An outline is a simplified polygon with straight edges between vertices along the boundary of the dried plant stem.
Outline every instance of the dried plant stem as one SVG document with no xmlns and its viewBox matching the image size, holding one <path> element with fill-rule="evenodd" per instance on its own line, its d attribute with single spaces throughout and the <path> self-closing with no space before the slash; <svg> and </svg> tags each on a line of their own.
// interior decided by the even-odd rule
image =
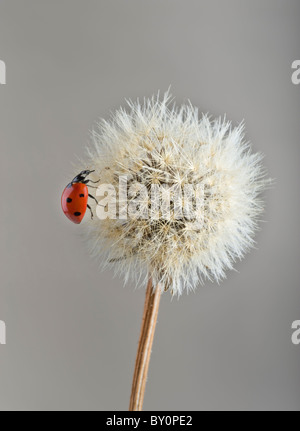
<svg viewBox="0 0 300 431">
<path fill-rule="evenodd" d="M 153 291 L 152 279 L 149 277 L 146 293 L 142 323 L 136 359 L 131 392 L 129 411 L 141 411 L 142 409 L 146 383 L 150 359 L 153 341 L 157 319 L 161 294 L 161 290 L 160 285 L 156 286 L 155 291 Z"/>
</svg>

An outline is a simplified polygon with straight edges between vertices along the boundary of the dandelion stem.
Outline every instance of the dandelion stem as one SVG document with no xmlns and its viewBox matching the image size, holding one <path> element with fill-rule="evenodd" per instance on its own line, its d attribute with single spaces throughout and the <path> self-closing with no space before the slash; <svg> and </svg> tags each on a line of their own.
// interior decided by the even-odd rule
<svg viewBox="0 0 300 431">
<path fill-rule="evenodd" d="M 136 359 L 131 392 L 129 411 L 141 411 L 142 409 L 146 383 L 150 359 L 156 324 L 158 313 L 161 294 L 161 289 L 158 284 L 153 292 L 152 278 L 149 279 L 147 287 L 140 335 Z"/>
</svg>

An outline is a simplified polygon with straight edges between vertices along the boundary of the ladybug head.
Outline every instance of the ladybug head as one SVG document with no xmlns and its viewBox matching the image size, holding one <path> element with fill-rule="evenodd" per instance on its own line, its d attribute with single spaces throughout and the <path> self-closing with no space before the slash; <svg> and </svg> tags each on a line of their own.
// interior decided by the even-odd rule
<svg viewBox="0 0 300 431">
<path fill-rule="evenodd" d="M 84 181 L 87 176 L 91 173 L 95 171 L 93 170 L 84 170 L 82 171 L 75 177 L 74 178 L 72 181 L 72 183 L 78 183 Z"/>
<path fill-rule="evenodd" d="M 93 172 L 95 171 L 93 170 L 83 170 L 79 175 L 86 177 L 88 175 Z"/>
</svg>

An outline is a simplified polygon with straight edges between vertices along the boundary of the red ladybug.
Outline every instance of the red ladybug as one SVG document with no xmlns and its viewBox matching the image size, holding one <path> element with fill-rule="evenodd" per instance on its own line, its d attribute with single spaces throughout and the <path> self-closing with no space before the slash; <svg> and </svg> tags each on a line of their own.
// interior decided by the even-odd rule
<svg viewBox="0 0 300 431">
<path fill-rule="evenodd" d="M 95 197 L 88 193 L 88 182 L 96 183 L 99 181 L 92 181 L 85 178 L 91 173 L 95 171 L 83 170 L 66 186 L 62 194 L 61 201 L 62 210 L 69 219 L 74 223 L 79 224 L 82 220 L 88 207 L 91 213 L 91 218 L 93 218 L 93 213 L 90 206 L 88 204 L 88 197 L 89 197 L 95 200 L 98 205 L 98 202 Z"/>
</svg>

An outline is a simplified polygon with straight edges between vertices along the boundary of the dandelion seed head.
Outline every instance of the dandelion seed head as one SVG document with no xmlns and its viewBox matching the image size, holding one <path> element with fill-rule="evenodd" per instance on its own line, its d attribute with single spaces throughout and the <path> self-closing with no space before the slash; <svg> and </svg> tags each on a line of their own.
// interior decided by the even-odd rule
<svg viewBox="0 0 300 431">
<path fill-rule="evenodd" d="M 197 109 L 190 104 L 179 107 L 170 104 L 170 96 L 168 91 L 161 100 L 159 96 L 146 99 L 142 103 L 129 101 L 127 110 L 120 108 L 109 121 L 101 120 L 92 133 L 92 141 L 85 164 L 94 171 L 92 179 L 101 178 L 101 183 L 113 185 L 119 199 L 115 217 L 101 220 L 96 217 L 84 225 L 92 254 L 100 258 L 103 266 L 112 266 L 118 274 L 123 274 L 125 282 L 134 277 L 137 283 L 150 274 L 155 284 L 159 283 L 174 294 L 181 295 L 184 290 L 192 290 L 206 279 L 219 281 L 225 277 L 225 270 L 233 268 L 233 263 L 242 257 L 254 244 L 254 235 L 263 206 L 260 194 L 268 182 L 261 164 L 262 155 L 251 152 L 250 144 L 244 141 L 244 125 L 233 127 L 229 121 L 222 119 L 211 120 L 206 114 L 199 117 Z M 168 219 L 158 218 L 130 216 L 126 220 L 119 218 L 119 205 L 123 198 L 120 193 L 120 177 L 127 177 L 128 207 L 138 199 L 139 214 L 146 213 L 152 205 L 151 192 L 153 185 L 163 188 L 201 185 L 202 206 L 194 211 L 196 217 L 192 220 L 187 217 L 176 218 L 173 211 Z M 174 199 L 170 204 L 173 209 L 178 202 Z M 182 196 L 182 205 L 187 197 Z"/>
</svg>

